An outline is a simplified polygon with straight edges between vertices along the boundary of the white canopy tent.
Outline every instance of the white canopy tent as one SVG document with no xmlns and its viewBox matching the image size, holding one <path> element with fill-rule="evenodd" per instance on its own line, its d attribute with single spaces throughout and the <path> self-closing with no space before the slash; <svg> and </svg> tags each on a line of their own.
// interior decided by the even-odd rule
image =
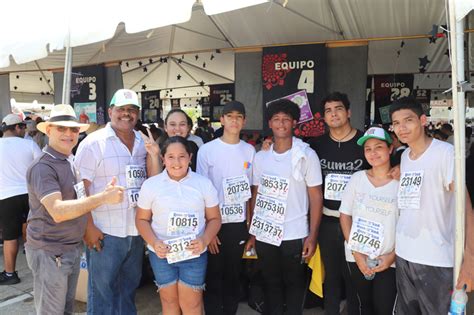
<svg viewBox="0 0 474 315">
<path fill-rule="evenodd" d="M 446 72 L 445 82 L 449 82 L 447 72 L 451 69 L 449 59 L 445 53 L 448 48 L 447 38 L 439 38 L 432 44 L 428 37 L 433 25 L 447 25 L 445 0 L 357 0 L 316 1 L 304 0 L 277 0 L 214 15 L 207 15 L 205 10 L 209 0 L 193 6 L 194 0 L 173 2 L 175 6 L 170 7 L 166 1 L 140 1 L 131 2 L 120 1 L 117 5 L 91 4 L 87 0 L 79 7 L 93 7 L 86 12 L 73 11 L 74 31 L 95 32 L 71 42 L 72 46 L 90 41 L 90 44 L 74 47 L 73 66 L 122 61 L 122 69 L 125 87 L 140 91 L 145 84 L 148 90 L 156 89 L 183 88 L 174 91 L 173 97 L 182 97 L 208 91 L 199 84 L 202 80 L 206 85 L 232 82 L 234 78 L 234 54 L 247 48 L 258 49 L 262 46 L 297 43 L 369 40 L 368 74 L 415 73 L 419 71 L 419 58 L 426 56 L 431 61 L 426 68 L 426 74 Z M 35 50 L 19 44 L 7 54 L 9 47 L 2 38 L 0 34 L 0 71 L 10 72 L 11 93 L 54 93 L 51 72 L 42 70 L 60 69 L 64 68 L 65 50 L 54 50 L 65 47 L 58 39 L 49 44 L 49 54 L 45 43 L 39 46 L 40 54 L 28 57 L 40 60 L 17 64 L 28 59 L 26 54 Z M 32 21 L 37 32 L 29 33 L 29 38 L 53 28 L 55 19 L 44 17 L 61 15 L 57 1 L 35 4 L 38 18 L 26 15 L 23 20 Z M 149 29 L 165 23 L 173 10 L 178 10 L 178 2 L 185 14 L 178 15 L 172 25 Z M 7 30 L 20 23 L 8 20 L 0 20 L 0 26 Z M 469 33 L 469 51 L 474 51 L 474 33 Z M 474 69 L 474 57 L 470 53 L 469 69 Z M 172 56 L 167 63 L 161 63 L 158 59 Z M 26 6 L 25 1 L 15 1 L 17 7 Z M 157 22 L 156 24 L 138 23 L 144 20 Z M 184 60 L 179 64 L 173 61 L 180 60 L 184 54 Z M 474 29 L 474 16 L 469 27 Z M 139 29 L 144 29 L 140 32 L 130 33 Z M 439 88 L 448 87 L 442 83 Z M 438 33 L 444 32 L 439 26 Z"/>
</svg>

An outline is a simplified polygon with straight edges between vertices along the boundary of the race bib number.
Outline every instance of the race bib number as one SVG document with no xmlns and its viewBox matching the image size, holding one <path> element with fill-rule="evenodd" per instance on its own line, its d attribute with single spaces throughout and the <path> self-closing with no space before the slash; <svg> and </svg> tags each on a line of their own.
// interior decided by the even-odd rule
<svg viewBox="0 0 474 315">
<path fill-rule="evenodd" d="M 222 223 L 228 223 L 241 222 L 245 220 L 246 216 L 246 212 L 245 203 L 238 203 L 236 204 L 220 204 L 221 215 L 222 219 Z"/>
<path fill-rule="evenodd" d="M 398 197 L 398 205 L 400 209 L 420 209 L 421 189 L 423 182 L 423 171 L 412 171 L 402 173 L 399 184 Z"/>
<path fill-rule="evenodd" d="M 76 195 L 77 199 L 81 199 L 86 198 L 86 193 L 84 183 L 85 182 L 81 181 L 79 182 L 73 186 L 76 193 Z"/>
<path fill-rule="evenodd" d="M 179 236 L 193 234 L 197 234 L 199 226 L 199 220 L 197 215 L 195 214 L 179 212 L 171 212 L 168 217 L 167 232 L 167 236 Z"/>
<path fill-rule="evenodd" d="M 330 200 L 341 201 L 343 193 L 352 175 L 342 174 L 336 174 L 330 173 L 325 178 L 324 197 L 326 200 Z"/>
<path fill-rule="evenodd" d="M 286 200 L 288 195 L 289 185 L 289 180 L 285 178 L 263 174 L 261 177 L 260 182 L 258 188 L 258 193 L 270 197 L 278 198 L 279 199 Z"/>
<path fill-rule="evenodd" d="M 274 221 L 277 223 L 283 223 L 285 218 L 286 206 L 286 202 L 270 197 L 266 197 L 262 195 L 258 194 L 257 197 L 255 206 L 254 211 L 258 216 Z"/>
<path fill-rule="evenodd" d="M 167 255 L 166 254 L 167 262 L 170 264 L 195 258 L 201 256 L 193 254 L 191 250 L 185 249 L 190 245 L 191 241 L 195 239 L 195 235 L 186 235 L 184 236 L 164 241 L 162 242 L 169 247 L 169 251 Z"/>
<path fill-rule="evenodd" d="M 139 196 L 140 189 L 138 188 L 129 188 L 131 189 L 127 189 L 128 198 L 129 202 L 129 207 L 131 207 L 133 208 L 137 206 L 137 203 Z"/>
<path fill-rule="evenodd" d="M 143 166 L 135 165 L 127 165 L 126 168 L 126 182 L 127 188 L 140 188 L 142 184 L 146 178 L 146 172 L 144 167 Z"/>
<path fill-rule="evenodd" d="M 379 256 L 384 237 L 384 231 L 383 224 L 363 218 L 359 217 L 355 217 L 352 225 L 348 244 L 348 248 L 354 251 L 362 253 L 372 258 Z"/>
<path fill-rule="evenodd" d="M 257 240 L 270 244 L 277 246 L 279 246 L 283 239 L 283 225 L 262 218 L 255 214 L 252 219 L 252 222 L 250 228 L 249 233 L 255 236 Z"/>
<path fill-rule="evenodd" d="M 240 175 L 242 176 L 230 177 L 223 179 L 224 198 L 226 204 L 235 204 L 244 202 L 251 198 L 251 194 L 249 181 L 246 175 Z"/>
</svg>

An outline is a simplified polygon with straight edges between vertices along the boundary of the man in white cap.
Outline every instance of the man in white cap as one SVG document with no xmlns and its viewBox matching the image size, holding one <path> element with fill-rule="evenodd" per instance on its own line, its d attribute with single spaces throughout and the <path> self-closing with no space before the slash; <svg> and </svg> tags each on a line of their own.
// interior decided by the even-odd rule
<svg viewBox="0 0 474 315">
<path fill-rule="evenodd" d="M 2 229 L 4 243 L 3 248 L 4 271 L 0 275 L 0 285 L 11 285 L 21 282 L 15 270 L 18 250 L 18 240 L 22 233 L 22 228 L 26 221 L 29 210 L 26 177 L 26 173 L 28 168 L 35 158 L 40 155 L 41 151 L 35 142 L 24 139 L 26 124 L 17 114 L 9 114 L 2 120 L 2 128 L 4 133 L 3 138 L 0 138 L 0 159 L 2 166 L 0 169 L 0 225 Z"/>
<path fill-rule="evenodd" d="M 149 132 L 150 139 L 142 134 L 143 140 L 135 129 L 141 107 L 136 92 L 122 88 L 113 95 L 108 112 L 111 121 L 104 128 L 93 133 L 84 139 L 78 147 L 75 164 L 79 170 L 89 195 L 101 191 L 112 178 L 116 177 L 119 183 L 127 188 L 125 197 L 122 203 L 112 206 L 101 206 L 94 209 L 89 217 L 85 237 L 88 248 L 87 252 L 89 279 L 87 308 L 89 314 L 136 314 L 135 292 L 140 282 L 144 247 L 135 225 L 135 207 L 141 185 L 147 176 L 158 174 L 158 148 Z M 147 156 L 147 150 L 156 150 Z"/>
<path fill-rule="evenodd" d="M 115 185 L 115 178 L 101 191 L 86 198 L 84 186 L 72 162 L 72 149 L 77 144 L 79 132 L 85 131 L 90 125 L 78 123 L 73 108 L 69 105 L 56 105 L 51 112 L 50 121 L 38 123 L 37 129 L 49 137 L 49 143 L 44 149 L 41 155 L 33 163 L 28 170 L 27 175 L 29 201 L 31 208 L 28 218 L 26 253 L 27 262 L 33 274 L 34 282 L 34 300 L 37 314 L 72 314 L 73 310 L 75 292 L 80 268 L 80 257 L 82 241 L 87 221 L 86 213 L 99 206 L 120 203 L 123 198 L 124 188 Z"/>
</svg>

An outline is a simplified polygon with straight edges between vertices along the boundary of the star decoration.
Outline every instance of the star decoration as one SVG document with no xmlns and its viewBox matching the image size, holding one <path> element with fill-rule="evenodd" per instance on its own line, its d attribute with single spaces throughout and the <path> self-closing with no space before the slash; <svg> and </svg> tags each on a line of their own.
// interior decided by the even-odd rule
<svg viewBox="0 0 474 315">
<path fill-rule="evenodd" d="M 198 55 L 195 55 L 195 59 L 196 61 L 200 58 L 199 57 Z"/>
<path fill-rule="evenodd" d="M 430 45 L 432 43 L 436 43 L 437 37 L 430 37 L 429 40 Z"/>
<path fill-rule="evenodd" d="M 21 77 L 18 75 L 16 75 L 16 79 L 19 79 Z"/>
<path fill-rule="evenodd" d="M 202 66 L 204 67 L 202 68 L 206 68 L 206 63 L 204 62 Z"/>
<path fill-rule="evenodd" d="M 186 93 L 183 95 L 186 96 Z"/>
<path fill-rule="evenodd" d="M 43 81 L 43 78 L 41 77 L 38 79 L 41 81 Z"/>
<path fill-rule="evenodd" d="M 184 55 L 182 55 L 181 59 L 184 59 Z"/>
<path fill-rule="evenodd" d="M 45 94 L 46 93 L 42 91 L 40 94 L 44 96 Z"/>
<path fill-rule="evenodd" d="M 203 85 L 204 87 L 205 83 L 204 81 L 200 81 L 199 83 L 202 87 Z"/>
<path fill-rule="evenodd" d="M 181 79 L 181 75 L 179 73 L 177 76 L 177 80 L 180 80 Z"/>
<path fill-rule="evenodd" d="M 399 49 L 397 52 L 397 57 L 399 57 L 401 53 L 401 51 Z"/>
<path fill-rule="evenodd" d="M 143 72 L 147 72 L 148 70 L 146 66 L 143 68 Z"/>
<path fill-rule="evenodd" d="M 215 58 L 213 54 L 211 54 L 210 59 L 211 60 L 213 60 Z"/>
<path fill-rule="evenodd" d="M 401 41 L 400 47 L 403 48 L 405 44 L 405 42 L 403 41 Z"/>
<path fill-rule="evenodd" d="M 172 98 L 173 97 L 170 93 L 170 98 Z"/>
<path fill-rule="evenodd" d="M 153 59 L 151 58 L 149 58 L 149 63 L 152 64 L 153 63 Z"/>
<path fill-rule="evenodd" d="M 146 90 L 147 88 L 146 84 L 143 84 L 141 88 L 143 89 L 141 90 Z"/>
<path fill-rule="evenodd" d="M 220 49 L 216 49 L 216 53 L 220 54 L 221 52 L 221 50 Z"/>
<path fill-rule="evenodd" d="M 120 61 L 119 64 L 119 66 L 122 66 L 122 61 Z"/>
<path fill-rule="evenodd" d="M 17 90 L 19 88 L 16 86 L 14 86 L 14 90 Z"/>
<path fill-rule="evenodd" d="M 46 91 L 46 95 L 50 95 L 50 94 L 49 90 L 47 93 Z"/>
<path fill-rule="evenodd" d="M 182 59 L 178 59 L 178 64 L 181 64 L 182 63 Z"/>
<path fill-rule="evenodd" d="M 129 67 L 129 62 L 126 62 L 126 67 Z"/>
<path fill-rule="evenodd" d="M 428 58 L 426 54 L 423 58 L 418 58 L 419 60 L 419 67 L 425 68 L 425 67 L 432 61 L 428 60 Z"/>
<path fill-rule="evenodd" d="M 141 67 L 143 63 L 141 62 L 143 61 L 139 61 L 138 64 L 140 67 Z"/>
<path fill-rule="evenodd" d="M 167 63 L 168 58 L 164 58 L 163 61 L 163 63 Z"/>
<path fill-rule="evenodd" d="M 169 92 L 171 93 L 173 90 L 174 89 L 170 89 Z"/>
<path fill-rule="evenodd" d="M 49 83 L 52 81 L 49 79 L 46 81 Z"/>
</svg>

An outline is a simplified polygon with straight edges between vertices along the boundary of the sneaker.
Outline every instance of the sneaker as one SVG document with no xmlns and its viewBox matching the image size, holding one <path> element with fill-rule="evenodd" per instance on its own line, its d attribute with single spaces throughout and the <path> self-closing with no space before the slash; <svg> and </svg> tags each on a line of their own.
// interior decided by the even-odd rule
<svg viewBox="0 0 474 315">
<path fill-rule="evenodd" d="M 4 270 L 1 274 L 0 272 L 0 285 L 11 285 L 19 283 L 21 281 L 19 277 L 18 276 L 16 271 L 10 276 L 9 277 L 5 271 Z"/>
</svg>

